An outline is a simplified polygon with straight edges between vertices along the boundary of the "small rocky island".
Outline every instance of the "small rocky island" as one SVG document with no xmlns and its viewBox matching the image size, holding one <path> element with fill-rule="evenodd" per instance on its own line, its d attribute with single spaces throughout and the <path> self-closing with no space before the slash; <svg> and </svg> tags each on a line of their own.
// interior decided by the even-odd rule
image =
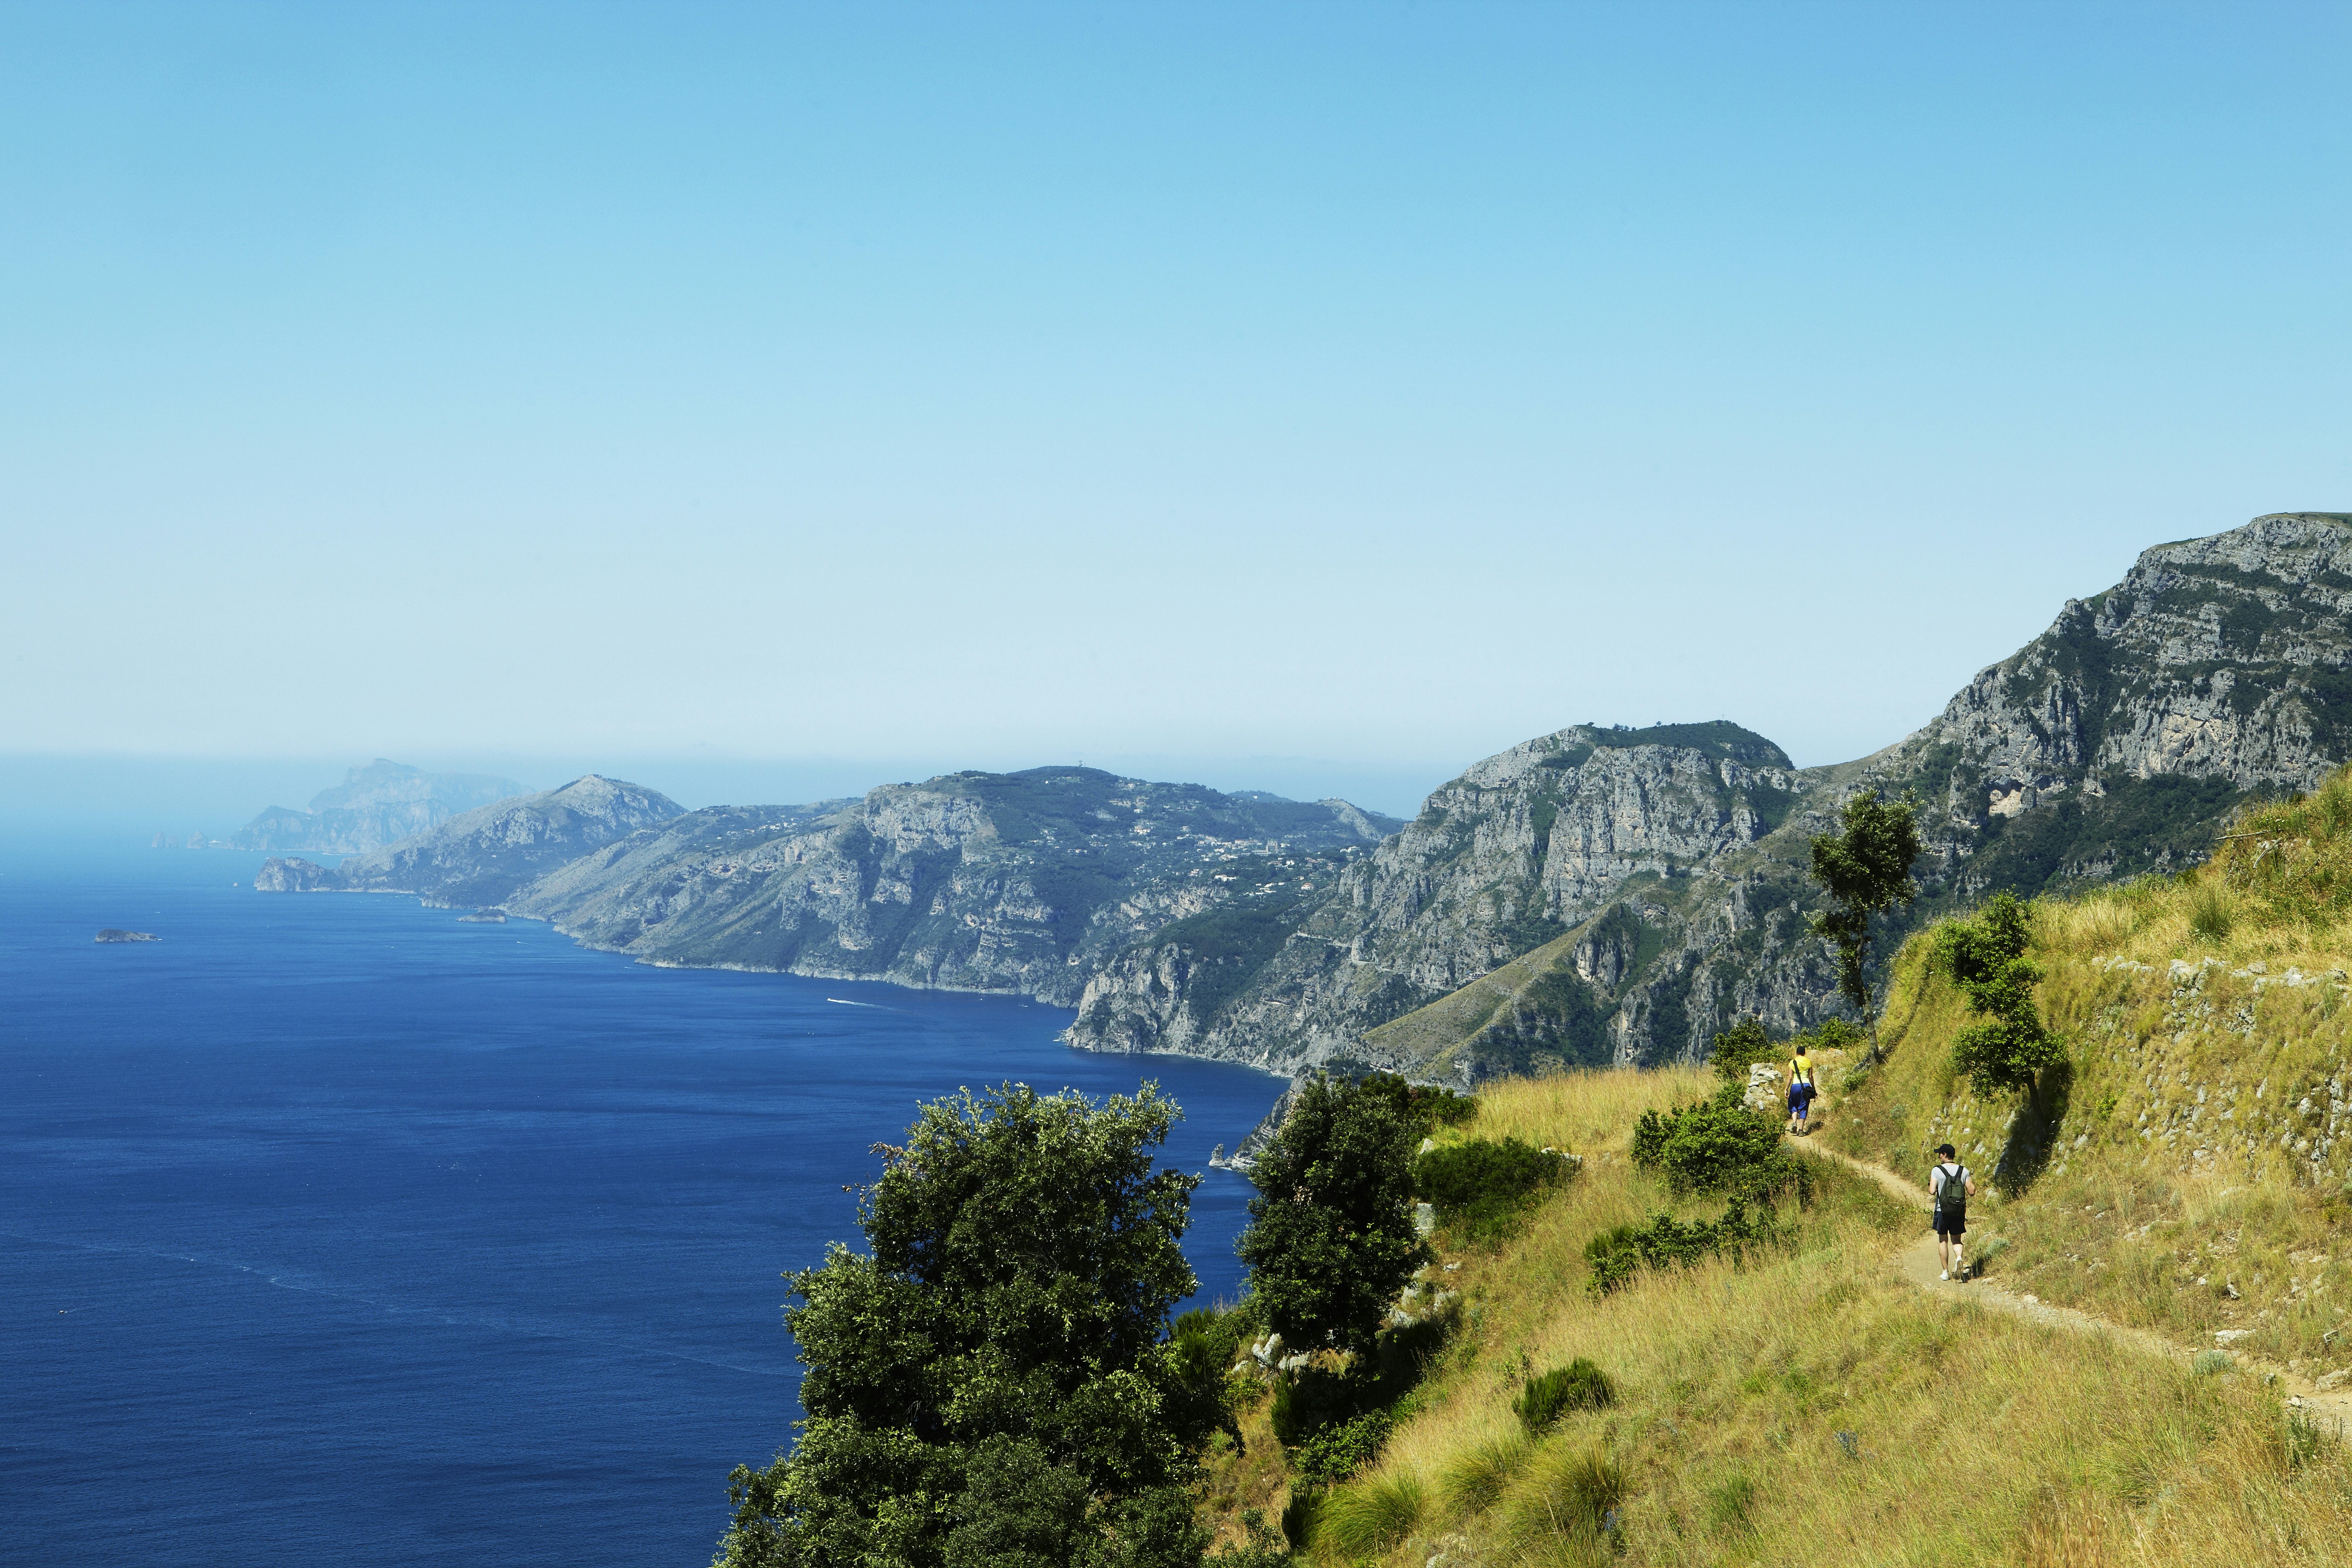
<svg viewBox="0 0 2352 1568">
<path fill-rule="evenodd" d="M 113 928 L 107 928 L 99 931 L 94 940 L 101 943 L 133 942 L 148 942 L 159 941 L 159 937 L 152 933 Z"/>
<path fill-rule="evenodd" d="M 508 917 L 504 913 L 494 910 L 479 910 L 458 917 L 459 923 L 504 923 Z"/>
</svg>

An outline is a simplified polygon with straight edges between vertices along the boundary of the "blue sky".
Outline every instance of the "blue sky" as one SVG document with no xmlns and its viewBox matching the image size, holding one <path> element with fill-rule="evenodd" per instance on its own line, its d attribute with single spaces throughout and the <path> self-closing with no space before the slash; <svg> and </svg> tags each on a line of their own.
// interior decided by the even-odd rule
<svg viewBox="0 0 2352 1568">
<path fill-rule="evenodd" d="M 1737 718 L 1817 763 L 1885 745 L 2149 546 L 2284 509 L 2352 509 L 2344 9 L 2124 5 L 217 6 L 0 7 L 0 753 L 448 763 L 513 771 L 700 765 L 775 789 L 1068 759 L 1402 807 L 1466 762 L 1566 722 Z"/>
</svg>

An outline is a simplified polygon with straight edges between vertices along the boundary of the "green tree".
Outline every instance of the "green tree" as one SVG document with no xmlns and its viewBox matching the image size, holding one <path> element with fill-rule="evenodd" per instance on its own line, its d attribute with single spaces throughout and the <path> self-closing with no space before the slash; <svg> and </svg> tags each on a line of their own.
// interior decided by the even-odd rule
<svg viewBox="0 0 2352 1568">
<path fill-rule="evenodd" d="M 806 1371 L 797 1445 L 763 1472 L 740 1467 L 730 1479 L 734 1518 L 717 1561 L 732 1568 L 803 1568 L 864 1563 L 908 1568 L 1195 1568 L 1206 1545 L 1184 1490 L 1194 1450 L 1224 1415 L 1197 1396 L 1196 1346 L 1161 1343 L 1171 1307 L 1197 1287 L 1179 1247 L 1197 1178 L 1152 1166 L 1177 1109 L 1153 1087 L 1097 1105 L 1072 1092 L 1048 1097 L 1017 1084 L 929 1104 L 859 1206 L 869 1255 L 835 1244 L 823 1267 L 795 1273 L 786 1318 Z"/>
<path fill-rule="evenodd" d="M 1412 1223 L 1410 1160 L 1421 1129 L 1401 1079 L 1380 1074 L 1351 1083 L 1319 1075 L 1298 1089 L 1286 1121 L 1250 1173 L 1260 1193 L 1249 1204 L 1251 1222 L 1236 1247 L 1251 1269 L 1251 1297 L 1271 1328 L 1297 1351 L 1333 1348 L 1368 1353 L 1391 1302 L 1427 1256 Z"/>
<path fill-rule="evenodd" d="M 1832 901 L 1832 908 L 1813 914 L 1811 928 L 1838 948 L 1840 993 L 1861 1012 L 1870 1031 L 1872 1060 L 1881 1059 L 1868 969 L 1873 919 L 1915 900 L 1918 888 L 1909 873 L 1922 848 L 1916 818 L 1918 799 L 1908 790 L 1901 797 L 1885 801 L 1874 790 L 1857 793 L 1840 808 L 1840 831 L 1811 838 L 1811 873 Z"/>
<path fill-rule="evenodd" d="M 2043 1024 L 2032 994 L 2042 973 L 2025 955 L 2031 938 L 2029 908 L 2005 891 L 1988 900 L 1974 920 L 1950 921 L 1937 929 L 1932 960 L 1958 984 L 1983 1021 L 1966 1026 L 1954 1039 L 1954 1069 L 1968 1076 L 1979 1095 L 2032 1089 L 2040 1073 L 2063 1058 L 2063 1041 Z"/>
</svg>

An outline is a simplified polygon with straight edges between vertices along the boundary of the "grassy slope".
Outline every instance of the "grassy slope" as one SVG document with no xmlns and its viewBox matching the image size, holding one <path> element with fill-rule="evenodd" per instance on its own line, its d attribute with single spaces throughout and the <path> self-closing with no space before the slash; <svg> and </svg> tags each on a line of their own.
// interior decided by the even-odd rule
<svg viewBox="0 0 2352 1568">
<path fill-rule="evenodd" d="M 1447 1256 L 1472 1306 L 1463 1330 L 1403 1409 L 1396 1436 L 1353 1492 L 1422 1499 L 1410 1532 L 1361 1561 L 1394 1565 L 1619 1562 L 1664 1564 L 2010 1563 L 2031 1567 L 2325 1562 L 2352 1532 L 2352 1469 L 2338 1445 L 2291 1464 L 2277 1397 L 2238 1374 L 2196 1376 L 2176 1363 L 1923 1294 L 1896 1277 L 1890 1254 L 1919 1223 L 1860 1181 L 1835 1174 L 1790 1246 L 1749 1261 L 1648 1276 L 1602 1301 L 1584 1294 L 1583 1242 L 1600 1229 L 1663 1207 L 1712 1214 L 1707 1202 L 1678 1205 L 1626 1158 L 1630 1125 L 1642 1108 L 1692 1097 L 1709 1085 L 1696 1073 L 1612 1071 L 1493 1084 L 1482 1093 L 1477 1134 L 1519 1136 L 1584 1152 L 1585 1170 L 1500 1249 Z M 1521 1439 L 1508 1405 L 1524 1375 L 1581 1355 L 1595 1359 L 1620 1386 L 1615 1408 L 1580 1415 L 1534 1447 Z M 1600 1444 L 1624 1470 L 1622 1557 L 1601 1557 L 1559 1529 L 1553 1478 Z M 1207 1489 L 1209 1509 L 1228 1524 L 1243 1506 L 1279 1508 L 1285 1479 L 1262 1404 L 1249 1419 L 1246 1458 L 1220 1450 Z"/>
<path fill-rule="evenodd" d="M 2352 847 L 2352 793 L 2337 779 L 2345 824 L 2302 834 L 2304 861 L 2279 852 L 2311 806 L 2270 807 L 2247 820 L 2263 828 L 2188 879 L 2153 880 L 2036 906 L 2035 956 L 2047 973 L 2040 993 L 2046 1018 L 2069 1042 L 2070 1067 L 2047 1094 L 1979 1100 L 1949 1068 L 1951 1038 L 1968 1018 L 1964 1000 L 1927 965 L 1923 934 L 1899 958 L 1885 1021 L 1889 1061 L 1832 1107 L 1824 1135 L 1837 1147 L 1920 1178 L 1935 1144 L 1949 1140 L 2001 1186 L 1971 1230 L 2008 1244 L 1991 1264 L 2011 1287 L 2208 1347 L 2215 1331 L 2248 1331 L 2238 1348 L 2315 1378 L 2352 1367 L 2352 1119 L 2343 1115 L 2352 994 L 2337 976 L 2352 961 L 2352 931 L 2326 908 L 2299 910 L 2263 887 L 2284 859 L 2290 882 Z"/>
</svg>

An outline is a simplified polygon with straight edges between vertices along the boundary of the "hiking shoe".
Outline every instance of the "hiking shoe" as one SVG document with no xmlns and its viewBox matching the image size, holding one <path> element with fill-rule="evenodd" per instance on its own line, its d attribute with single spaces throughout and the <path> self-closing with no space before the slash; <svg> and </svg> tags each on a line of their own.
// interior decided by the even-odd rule
<svg viewBox="0 0 2352 1568">
<path fill-rule="evenodd" d="M 1939 1273 L 1939 1280 L 1948 1281 L 1951 1277 L 1948 1269 Z"/>
</svg>

